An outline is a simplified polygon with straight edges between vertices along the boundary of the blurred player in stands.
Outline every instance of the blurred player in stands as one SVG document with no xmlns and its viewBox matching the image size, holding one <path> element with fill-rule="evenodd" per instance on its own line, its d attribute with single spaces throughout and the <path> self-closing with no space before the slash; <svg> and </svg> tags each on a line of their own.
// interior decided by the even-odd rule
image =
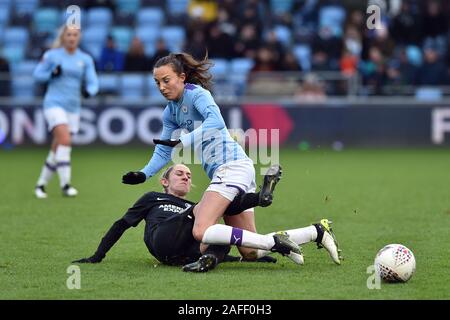
<svg viewBox="0 0 450 320">
<path fill-rule="evenodd" d="M 71 136 L 79 131 L 79 122 L 81 106 L 81 96 L 88 98 L 98 93 L 98 81 L 93 60 L 89 55 L 78 48 L 81 34 L 79 29 L 72 26 L 64 25 L 59 31 L 57 38 L 51 49 L 45 52 L 42 59 L 34 71 L 34 76 L 37 81 L 47 83 L 47 90 L 43 101 L 44 115 L 53 139 L 50 150 L 36 185 L 35 192 L 36 197 L 40 199 L 47 198 L 47 194 L 45 188 L 55 172 L 58 173 L 61 188 L 64 196 L 73 197 L 79 193 L 71 184 Z"/>
<path fill-rule="evenodd" d="M 208 70 L 212 66 L 207 58 L 199 62 L 187 53 L 169 54 L 158 60 L 154 66 L 153 73 L 155 81 L 164 97 L 169 100 L 163 114 L 163 131 L 160 139 L 154 140 L 157 145 L 150 161 L 144 168 L 136 172 L 130 171 L 122 177 L 122 182 L 128 184 L 138 184 L 153 176 L 171 160 L 172 148 L 179 144 L 185 147 L 193 146 L 198 157 L 202 162 L 202 166 L 211 180 L 210 184 L 199 203 L 192 209 L 195 220 L 192 232 L 195 239 L 205 244 L 228 245 L 237 245 L 242 256 L 249 260 L 260 258 L 264 251 L 271 250 L 287 255 L 297 263 L 301 263 L 303 258 L 298 245 L 289 239 L 288 234 L 263 235 L 257 234 L 253 209 L 249 209 L 237 215 L 223 217 L 226 225 L 217 224 L 229 205 L 239 193 L 252 193 L 256 190 L 254 162 L 247 156 L 242 148 L 230 135 L 218 107 L 210 93 L 212 77 Z M 268 172 L 271 179 L 266 189 L 262 190 L 263 198 L 270 195 L 271 188 L 279 177 L 278 172 Z M 180 136 L 180 129 L 188 130 L 187 134 Z"/>
</svg>

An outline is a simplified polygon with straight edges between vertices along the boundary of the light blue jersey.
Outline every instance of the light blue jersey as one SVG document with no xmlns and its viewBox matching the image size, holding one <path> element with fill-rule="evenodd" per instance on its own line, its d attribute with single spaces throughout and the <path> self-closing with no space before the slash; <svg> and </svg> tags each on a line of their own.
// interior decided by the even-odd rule
<svg viewBox="0 0 450 320">
<path fill-rule="evenodd" d="M 79 113 L 81 106 L 80 100 L 81 96 L 81 86 L 84 80 L 86 91 L 92 96 L 97 94 L 99 88 L 98 81 L 93 60 L 89 55 L 78 49 L 72 54 L 71 54 L 62 47 L 48 50 L 36 68 L 33 75 L 36 80 L 42 82 L 48 82 L 48 87 L 45 95 L 43 104 L 44 108 L 61 107 L 68 112 L 75 113 Z M 51 78 L 51 72 L 59 65 L 61 66 L 62 72 L 59 77 Z"/>
<path fill-rule="evenodd" d="M 212 178 L 214 173 L 218 166 L 231 161 L 248 158 L 241 146 L 231 137 L 227 129 L 219 108 L 215 102 L 210 92 L 199 86 L 192 84 L 186 83 L 182 98 L 178 101 L 170 101 L 166 107 L 163 114 L 163 130 L 160 139 L 180 139 L 183 147 L 193 146 L 196 154 L 200 159 L 202 165 L 209 178 Z M 158 144 L 150 161 L 141 171 L 145 173 L 147 178 L 154 175 L 170 161 L 171 157 L 172 148 Z M 180 136 L 180 129 L 188 130 L 188 133 Z"/>
</svg>

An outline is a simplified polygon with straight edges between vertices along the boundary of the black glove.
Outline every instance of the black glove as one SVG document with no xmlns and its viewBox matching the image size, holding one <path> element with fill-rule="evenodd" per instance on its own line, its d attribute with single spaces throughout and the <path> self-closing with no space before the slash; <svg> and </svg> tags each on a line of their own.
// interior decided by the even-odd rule
<svg viewBox="0 0 450 320">
<path fill-rule="evenodd" d="M 178 139 L 179 140 L 169 139 L 167 140 L 153 139 L 153 141 L 155 144 L 159 144 L 171 147 L 174 147 L 180 143 L 182 142 Z"/>
<path fill-rule="evenodd" d="M 122 183 L 126 184 L 130 184 L 135 185 L 133 184 L 138 184 L 142 183 L 146 181 L 146 175 L 142 172 L 133 172 L 131 171 L 122 176 Z"/>
<path fill-rule="evenodd" d="M 98 263 L 102 261 L 103 257 L 98 256 L 94 255 L 92 256 L 87 258 L 83 258 L 79 260 L 72 261 L 72 263 Z"/>
<path fill-rule="evenodd" d="M 84 98 L 88 98 L 91 97 L 90 93 L 84 88 L 83 88 L 81 93 Z"/>
<path fill-rule="evenodd" d="M 61 65 L 57 65 L 55 69 L 53 70 L 51 74 L 51 78 L 55 78 L 59 77 L 62 73 L 62 70 Z"/>
</svg>

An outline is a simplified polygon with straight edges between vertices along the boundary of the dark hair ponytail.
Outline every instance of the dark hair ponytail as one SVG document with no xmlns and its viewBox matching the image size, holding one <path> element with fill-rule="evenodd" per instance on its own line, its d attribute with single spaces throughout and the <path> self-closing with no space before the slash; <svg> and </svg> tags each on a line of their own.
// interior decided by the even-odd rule
<svg viewBox="0 0 450 320">
<path fill-rule="evenodd" d="M 187 53 L 173 53 L 161 58 L 155 63 L 154 68 L 160 67 L 166 65 L 171 64 L 175 73 L 179 75 L 182 73 L 186 73 L 186 82 L 189 83 L 197 84 L 210 91 L 212 87 L 212 76 L 209 72 L 209 70 L 213 64 L 208 58 L 207 53 L 204 60 L 198 61 L 189 54 Z"/>
</svg>

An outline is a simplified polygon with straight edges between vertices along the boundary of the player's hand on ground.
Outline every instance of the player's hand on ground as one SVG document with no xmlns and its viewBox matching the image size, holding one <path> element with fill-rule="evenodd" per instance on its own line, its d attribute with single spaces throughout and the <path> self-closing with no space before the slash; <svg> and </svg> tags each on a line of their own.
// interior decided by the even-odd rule
<svg viewBox="0 0 450 320">
<path fill-rule="evenodd" d="M 153 141 L 155 144 L 159 144 L 171 147 L 174 147 L 180 143 L 182 142 L 178 139 L 177 140 L 171 139 L 163 140 L 157 139 L 153 139 Z"/>
<path fill-rule="evenodd" d="M 52 70 L 51 77 L 54 78 L 58 77 L 62 74 L 62 70 L 61 65 L 57 65 L 53 71 Z"/>
<path fill-rule="evenodd" d="M 98 263 L 102 261 L 102 258 L 98 257 L 95 255 L 92 256 L 87 258 L 83 258 L 78 260 L 72 261 L 72 263 Z"/>
<path fill-rule="evenodd" d="M 129 171 L 131 172 L 129 172 L 122 176 L 122 183 L 126 184 L 130 184 L 135 185 L 133 184 L 138 184 L 142 183 L 146 181 L 146 175 L 142 172 L 138 171 L 138 172 Z"/>
</svg>

